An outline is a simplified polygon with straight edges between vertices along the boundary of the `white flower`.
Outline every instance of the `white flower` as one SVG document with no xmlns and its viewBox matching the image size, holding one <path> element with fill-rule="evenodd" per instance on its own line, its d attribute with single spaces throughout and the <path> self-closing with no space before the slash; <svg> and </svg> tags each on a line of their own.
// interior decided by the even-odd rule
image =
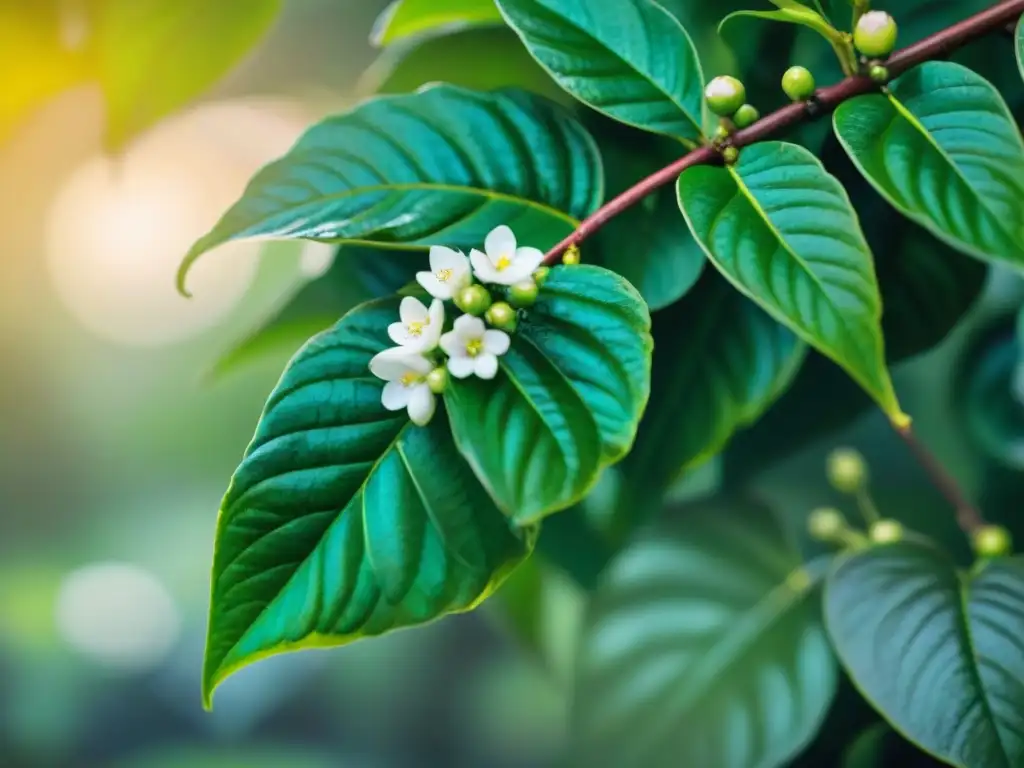
<svg viewBox="0 0 1024 768">
<path fill-rule="evenodd" d="M 442 300 L 434 299 L 429 309 L 415 297 L 404 297 L 400 303 L 399 312 L 401 321 L 389 325 L 388 334 L 395 343 L 411 352 L 427 353 L 432 351 L 437 347 L 443 330 L 444 318 L 444 306 Z"/>
<path fill-rule="evenodd" d="M 449 356 L 447 364 L 450 374 L 456 378 L 463 379 L 474 374 L 483 379 L 493 379 L 497 373 L 498 365 L 497 357 L 507 352 L 510 345 L 510 338 L 505 332 L 493 329 L 487 329 L 483 321 L 479 318 L 468 315 L 462 315 L 455 320 L 454 329 L 441 337 L 440 346 Z"/>
<path fill-rule="evenodd" d="M 399 347 L 386 350 L 374 356 L 369 365 L 371 372 L 377 377 L 386 381 L 381 397 L 382 404 L 388 411 L 397 411 L 407 407 L 410 419 L 419 426 L 424 426 L 431 420 L 436 408 L 435 396 L 426 382 L 426 376 L 433 370 L 434 365 L 430 360 L 403 347 Z"/>
<path fill-rule="evenodd" d="M 538 249 L 529 247 L 517 248 L 517 241 L 512 231 L 508 226 L 502 225 L 490 232 L 485 241 L 485 254 L 473 248 L 470 257 L 475 275 L 481 282 L 495 284 L 512 285 L 529 277 L 541 264 L 545 255 Z"/>
<path fill-rule="evenodd" d="M 459 290 L 471 284 L 471 276 L 469 262 L 466 256 L 459 251 L 439 246 L 433 246 L 429 252 L 430 271 L 418 272 L 416 276 L 418 283 L 433 296 L 439 299 L 446 300 L 453 299 Z"/>
</svg>

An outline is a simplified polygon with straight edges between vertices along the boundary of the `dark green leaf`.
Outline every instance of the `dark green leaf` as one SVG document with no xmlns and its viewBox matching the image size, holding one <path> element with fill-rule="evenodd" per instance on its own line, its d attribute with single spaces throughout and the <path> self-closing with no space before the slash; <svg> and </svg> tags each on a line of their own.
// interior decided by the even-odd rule
<svg viewBox="0 0 1024 768">
<path fill-rule="evenodd" d="M 532 548 L 532 530 L 516 535 L 454 446 L 442 408 L 427 427 L 414 427 L 403 412 L 388 412 L 381 406 L 382 383 L 368 372 L 371 356 L 391 345 L 385 330 L 397 315 L 397 297 L 362 305 L 304 347 L 283 374 L 225 497 L 218 522 L 209 631 L 203 681 L 207 703 L 215 686 L 233 671 L 265 656 L 294 649 L 338 645 L 395 628 L 426 622 L 446 613 L 468 610 L 485 598 Z"/>
<path fill-rule="evenodd" d="M 882 759 L 885 739 L 893 732 L 885 723 L 876 723 L 875 725 L 862 732 L 849 748 L 843 758 L 842 768 L 877 768 L 883 764 Z"/>
<path fill-rule="evenodd" d="M 891 419 L 898 421 L 903 418 L 886 368 L 880 322 L 881 303 L 870 251 L 845 191 L 810 152 L 792 144 L 769 142 L 744 148 L 736 165 L 725 167 L 697 166 L 684 171 L 678 182 L 679 204 L 693 233 L 720 272 L 741 291 L 810 344 L 842 366 L 875 399 Z"/>
<path fill-rule="evenodd" d="M 118 150 L 131 138 L 202 93 L 231 69 L 265 34 L 278 14 L 282 0 L 252 0 L 244 4 L 208 2 L 204 0 L 104 0 L 97 30 L 101 83 L 107 104 L 107 146 Z"/>
<path fill-rule="evenodd" d="M 649 393 L 651 344 L 649 311 L 633 287 L 613 273 L 595 266 L 555 267 L 514 336 L 510 351 L 501 357 L 498 378 L 492 382 L 478 380 L 452 381 L 447 397 L 455 440 L 501 508 L 519 524 L 528 524 L 577 502 L 596 481 L 601 468 L 621 458 L 630 449 Z"/>
<path fill-rule="evenodd" d="M 377 20 L 372 35 L 372 42 L 378 46 L 387 46 L 429 33 L 448 32 L 470 26 L 502 24 L 502 20 L 493 0 L 394 0 Z"/>
<path fill-rule="evenodd" d="M 518 33 L 534 57 L 548 70 L 559 84 L 579 100 L 617 120 L 642 129 L 695 141 L 703 134 L 703 75 L 692 42 L 676 18 L 653 0 L 603 0 L 598 6 L 588 0 L 498 0 L 498 5 L 510 26 Z"/>
<path fill-rule="evenodd" d="M 797 24 L 811 29 L 825 37 L 829 38 L 836 34 L 832 27 L 821 14 L 805 6 L 771 11 L 748 11 L 742 10 L 731 13 L 722 20 L 719 27 L 720 33 L 729 22 L 742 18 L 754 18 L 764 20 Z"/>
<path fill-rule="evenodd" d="M 1022 77 L 1024 77 L 1024 17 L 1023 15 L 1016 28 L 1015 40 L 1016 44 L 1016 53 L 1018 64 Z"/>
<path fill-rule="evenodd" d="M 621 553 L 604 574 L 589 609 L 577 658 L 573 713 L 576 765 L 752 767 L 785 765 L 811 739 L 824 719 L 836 687 L 836 666 L 812 598 L 816 577 L 806 570 L 769 510 L 751 503 L 735 502 L 697 506 L 666 520 Z"/>
<path fill-rule="evenodd" d="M 846 558 L 828 579 L 825 597 L 826 625 L 840 659 L 868 700 L 903 734 L 923 749 L 954 765 L 991 768 L 1017 768 L 1024 761 L 1024 558 L 992 561 L 977 574 L 960 573 L 946 554 L 929 544 L 907 542 L 866 550 Z"/>
<path fill-rule="evenodd" d="M 579 219 L 592 211 L 603 197 L 603 176 L 596 146 L 584 129 L 567 114 L 539 97 L 513 90 L 482 94 L 441 84 L 410 95 L 376 98 L 341 116 L 327 119 L 309 130 L 285 157 L 267 166 L 254 177 L 242 197 L 188 253 L 178 274 L 181 288 L 190 265 L 203 253 L 225 242 L 256 236 L 341 241 L 370 241 L 393 247 L 422 249 L 437 243 L 465 249 L 479 246 L 495 225 L 511 225 L 524 243 L 546 250 L 575 229 Z"/>
<path fill-rule="evenodd" d="M 913 69 L 893 83 L 890 95 L 865 95 L 846 102 L 836 111 L 834 121 L 836 133 L 862 172 L 893 206 L 955 247 L 982 260 L 1024 264 L 1024 208 L 1019 204 L 1024 194 L 1024 141 L 1003 99 L 989 82 L 965 67 L 949 62 L 930 62 Z"/>
</svg>

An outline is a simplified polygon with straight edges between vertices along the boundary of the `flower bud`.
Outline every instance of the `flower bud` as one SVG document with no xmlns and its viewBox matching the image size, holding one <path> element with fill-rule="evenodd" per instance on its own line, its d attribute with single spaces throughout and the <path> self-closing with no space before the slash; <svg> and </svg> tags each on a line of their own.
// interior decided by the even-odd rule
<svg viewBox="0 0 1024 768">
<path fill-rule="evenodd" d="M 459 291 L 454 300 L 456 305 L 469 315 L 478 316 L 482 315 L 491 305 L 492 299 L 488 290 L 481 285 L 470 285 Z"/>
<path fill-rule="evenodd" d="M 746 102 L 746 93 L 744 85 L 736 78 L 729 76 L 719 76 L 710 81 L 705 90 L 705 98 L 711 111 L 722 117 L 730 117 Z"/>
<path fill-rule="evenodd" d="M 841 537 L 847 526 L 846 520 L 840 512 L 833 508 L 817 508 L 811 512 L 808 518 L 808 531 L 813 538 L 822 541 L 833 541 Z"/>
<path fill-rule="evenodd" d="M 811 98 L 815 94 L 816 85 L 814 76 L 807 68 L 800 66 L 795 66 L 788 69 L 784 74 L 782 80 L 782 87 L 787 96 L 794 102 L 805 101 Z"/>
<path fill-rule="evenodd" d="M 871 11 L 861 16 L 854 31 L 854 44 L 861 53 L 870 58 L 879 58 L 888 56 L 894 49 L 897 41 L 898 29 L 896 22 L 889 14 L 883 11 Z"/>
<path fill-rule="evenodd" d="M 542 286 L 549 276 L 550 268 L 546 266 L 542 266 L 533 272 L 533 277 L 538 286 Z"/>
<path fill-rule="evenodd" d="M 712 139 L 719 142 L 723 141 L 729 137 L 731 132 L 729 126 L 721 122 L 715 129 Z"/>
<path fill-rule="evenodd" d="M 434 369 L 426 376 L 426 382 L 431 391 L 435 394 L 442 394 L 447 387 L 448 381 L 448 373 L 446 368 L 442 366 Z"/>
<path fill-rule="evenodd" d="M 517 317 L 516 312 L 507 302 L 496 302 L 487 309 L 485 316 L 487 323 L 493 327 L 507 332 L 511 332 L 515 330 L 517 323 Z"/>
<path fill-rule="evenodd" d="M 512 285 L 509 290 L 508 297 L 511 304 L 516 307 L 523 308 L 530 306 L 535 302 L 538 296 L 538 286 L 534 279 L 528 278 Z"/>
<path fill-rule="evenodd" d="M 903 526 L 897 521 L 889 519 L 885 519 L 875 522 L 871 527 L 869 533 L 871 540 L 877 544 L 889 544 L 897 542 L 903 538 L 904 532 Z"/>
<path fill-rule="evenodd" d="M 750 104 L 744 104 L 737 110 L 732 119 L 737 128 L 742 129 L 748 127 L 756 122 L 760 119 L 760 114 L 757 108 Z"/>
<path fill-rule="evenodd" d="M 1012 551 L 1012 537 L 1005 527 L 994 525 L 985 525 L 976 531 L 972 537 L 973 548 L 980 557 L 989 558 L 999 557 L 1007 555 Z"/>
<path fill-rule="evenodd" d="M 728 146 L 722 150 L 722 157 L 727 165 L 733 165 L 739 158 L 739 150 L 733 146 Z"/>
<path fill-rule="evenodd" d="M 568 265 L 578 265 L 581 260 L 581 256 L 579 248 L 574 244 L 569 247 L 564 253 L 562 259 L 563 264 Z"/>
<path fill-rule="evenodd" d="M 873 82 L 883 84 L 889 81 L 890 74 L 888 68 L 880 64 L 875 64 L 870 67 L 869 72 L 869 76 Z"/>
<path fill-rule="evenodd" d="M 855 450 L 846 448 L 841 448 L 834 451 L 828 456 L 826 464 L 826 473 L 829 483 L 839 492 L 849 494 L 854 493 L 867 482 L 867 468 L 863 456 Z"/>
</svg>

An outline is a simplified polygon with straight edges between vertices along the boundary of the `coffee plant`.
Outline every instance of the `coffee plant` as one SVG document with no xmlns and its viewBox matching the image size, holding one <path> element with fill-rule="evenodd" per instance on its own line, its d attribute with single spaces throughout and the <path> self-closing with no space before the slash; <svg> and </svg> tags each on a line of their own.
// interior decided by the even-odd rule
<svg viewBox="0 0 1024 768">
<path fill-rule="evenodd" d="M 379 20 L 373 38 L 384 50 L 369 99 L 310 128 L 285 156 L 261 169 L 235 204 L 183 259 L 178 288 L 187 293 L 189 265 L 219 245 L 243 238 L 303 239 L 338 244 L 334 266 L 241 346 L 252 349 L 302 316 L 323 323 L 286 366 L 224 498 L 218 522 L 203 688 L 205 702 L 232 672 L 274 653 L 342 645 L 490 603 L 530 612 L 530 591 L 501 589 L 540 559 L 574 576 L 588 600 L 572 677 L 572 764 L 746 768 L 792 765 L 875 765 L 930 761 L 971 768 L 1024 767 L 1024 558 L 1012 555 L 1011 533 L 986 514 L 995 497 L 974 500 L 918 436 L 890 374 L 892 365 L 933 349 L 964 322 L 991 274 L 1014 275 L 1024 264 L 1024 143 L 1013 113 L 1024 114 L 1024 1 L 906 0 L 878 9 L 868 0 L 773 0 L 754 10 L 729 0 L 398 0 Z M 866 461 L 852 448 L 832 453 L 825 474 L 863 521 L 826 505 L 803 515 L 796 529 L 749 489 L 755 474 L 852 420 L 873 402 L 930 477 L 973 552 L 968 562 L 954 544 L 876 503 Z M 980 436 L 988 446 L 1008 446 L 1024 427 L 1009 381 L 1023 369 L 1012 322 L 989 331 L 956 386 L 968 409 L 1007 408 Z M 723 472 L 714 490 L 697 500 L 675 501 L 678 485 L 713 460 Z M 439 83 L 423 84 L 439 58 L 475 34 L 485 44 Z M 485 82 L 489 57 L 513 60 L 500 82 Z M 859 709 L 868 728 L 836 720 L 836 711 Z M 325 285 L 349 286 L 348 298 L 323 302 Z M 1023 469 L 1008 458 L 1000 478 Z"/>
</svg>

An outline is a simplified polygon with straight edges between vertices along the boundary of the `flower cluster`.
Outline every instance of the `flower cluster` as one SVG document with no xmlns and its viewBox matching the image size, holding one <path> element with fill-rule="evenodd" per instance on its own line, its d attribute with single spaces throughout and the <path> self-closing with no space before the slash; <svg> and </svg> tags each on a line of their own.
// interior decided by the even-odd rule
<svg viewBox="0 0 1024 768">
<path fill-rule="evenodd" d="M 368 364 L 373 375 L 387 382 L 382 393 L 382 406 L 391 411 L 407 409 L 411 421 L 420 426 L 427 425 L 436 410 L 436 397 L 445 390 L 449 375 L 462 380 L 474 375 L 484 379 L 494 379 L 498 370 L 498 358 L 510 348 L 510 332 L 516 328 L 516 310 L 505 301 L 494 302 L 490 291 L 479 283 L 507 286 L 507 297 L 517 307 L 526 307 L 534 301 L 538 292 L 537 283 L 547 271 L 540 267 L 544 254 L 536 248 L 519 247 L 511 228 L 500 225 L 486 237 L 483 252 L 473 249 L 468 258 L 460 251 L 439 246 L 431 247 L 429 257 L 430 271 L 418 272 L 417 281 L 433 298 L 429 307 L 414 297 L 404 297 L 399 306 L 399 320 L 388 327 L 388 335 L 397 346 L 378 353 Z M 466 313 L 456 317 L 450 331 L 444 332 L 447 300 Z"/>
</svg>

